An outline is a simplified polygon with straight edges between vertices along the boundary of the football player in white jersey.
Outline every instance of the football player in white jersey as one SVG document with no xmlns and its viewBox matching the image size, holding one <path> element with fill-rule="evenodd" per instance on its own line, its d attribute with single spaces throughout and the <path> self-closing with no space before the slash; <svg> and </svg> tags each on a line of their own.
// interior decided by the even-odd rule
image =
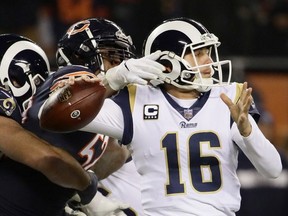
<svg viewBox="0 0 288 216">
<path fill-rule="evenodd" d="M 231 61 L 219 61 L 217 48 L 220 44 L 217 37 L 196 21 L 186 18 L 176 18 L 165 21 L 154 29 L 148 37 L 144 45 L 144 54 L 149 55 L 156 51 L 160 55 L 159 62 L 167 67 L 165 71 L 156 75 L 158 79 L 149 81 L 152 85 L 132 84 L 125 86 L 130 75 L 138 71 L 134 64 L 136 59 L 130 59 L 107 71 L 106 78 L 110 86 L 115 90 L 121 89 L 116 96 L 105 100 L 103 107 L 95 119 L 81 130 L 102 133 L 114 137 L 131 148 L 133 160 L 141 177 L 142 204 L 145 215 L 156 216 L 194 215 L 201 216 L 234 216 L 239 209 L 241 200 L 239 180 L 236 173 L 238 152 L 242 150 L 256 168 L 259 173 L 268 178 L 277 178 L 281 172 L 282 168 L 280 157 L 276 149 L 264 136 L 256 124 L 257 114 L 251 95 L 252 89 L 247 87 L 247 83 L 230 83 L 231 71 Z M 226 66 L 227 74 L 223 73 Z"/>
</svg>

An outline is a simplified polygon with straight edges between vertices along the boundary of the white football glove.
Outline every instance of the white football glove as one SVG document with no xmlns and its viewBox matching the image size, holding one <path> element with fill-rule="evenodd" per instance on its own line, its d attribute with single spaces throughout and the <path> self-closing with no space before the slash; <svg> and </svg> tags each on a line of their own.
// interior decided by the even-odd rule
<svg viewBox="0 0 288 216">
<path fill-rule="evenodd" d="M 126 216 L 126 214 L 121 210 L 129 208 L 129 205 L 125 203 L 120 202 L 116 200 L 113 200 L 109 199 L 101 194 L 102 193 L 98 191 L 96 194 L 96 195 L 89 204 L 82 207 L 83 211 L 88 213 L 87 214 L 87 215 L 100 216 Z"/>
<path fill-rule="evenodd" d="M 80 204 L 80 199 L 78 195 L 73 196 L 69 201 L 65 208 L 66 213 L 70 214 L 72 216 L 103 216 L 128 216 L 121 210 L 129 208 L 129 205 L 116 200 L 109 199 L 101 194 L 102 193 L 98 191 L 94 197 L 89 204 L 85 205 Z"/>
<path fill-rule="evenodd" d="M 83 212 L 79 210 L 75 210 L 73 209 L 68 205 L 66 205 L 65 208 L 65 212 L 67 216 L 86 216 L 88 215 Z"/>
<path fill-rule="evenodd" d="M 135 83 L 145 85 L 151 80 L 156 80 L 161 72 L 165 71 L 165 67 L 161 64 L 155 61 L 161 56 L 161 51 L 157 51 L 139 59 L 131 59 L 124 61 L 119 65 L 113 68 L 109 69 L 106 73 L 105 78 L 109 85 L 113 90 L 117 91 L 121 89 L 125 86 L 130 83 Z"/>
</svg>

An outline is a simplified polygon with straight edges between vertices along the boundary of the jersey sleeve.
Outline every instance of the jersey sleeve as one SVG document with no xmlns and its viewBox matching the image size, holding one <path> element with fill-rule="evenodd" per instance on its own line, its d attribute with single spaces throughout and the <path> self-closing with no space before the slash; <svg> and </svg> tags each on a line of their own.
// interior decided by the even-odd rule
<svg viewBox="0 0 288 216">
<path fill-rule="evenodd" d="M 132 114 L 134 107 L 135 100 L 136 86 L 134 85 L 128 85 L 130 86 L 126 87 L 121 91 L 119 93 L 113 100 L 121 109 L 123 116 L 124 129 L 122 138 L 121 143 L 126 145 L 130 143 L 132 139 L 133 135 L 133 123 Z"/>
<path fill-rule="evenodd" d="M 280 156 L 274 145 L 266 138 L 258 127 L 254 119 L 249 114 L 249 118 L 252 128 L 252 133 L 247 137 L 242 137 L 237 127 L 236 123 L 233 124 L 231 129 L 232 133 L 232 138 L 236 143 L 251 162 L 258 172 L 264 176 L 270 178 L 275 178 L 279 176 L 282 170 L 282 164 Z"/>
<path fill-rule="evenodd" d="M 82 131 L 93 133 L 98 133 L 103 134 L 121 141 L 123 137 L 124 126 L 124 122 L 123 115 L 121 109 L 113 100 L 109 99 L 105 99 L 105 100 L 101 109 L 96 117 L 88 124 L 79 130 Z M 113 113 L 113 115 L 110 114 Z"/>
<path fill-rule="evenodd" d="M 118 94 L 111 98 L 105 99 L 104 103 L 100 111 L 96 117 L 87 125 L 80 130 L 83 131 L 104 134 L 119 140 L 122 144 L 126 145 L 130 143 L 132 139 L 133 135 L 133 127 L 132 114 L 134 102 L 135 91 L 135 87 L 126 87 L 118 92 Z M 113 115 L 110 114 L 113 113 Z"/>
</svg>

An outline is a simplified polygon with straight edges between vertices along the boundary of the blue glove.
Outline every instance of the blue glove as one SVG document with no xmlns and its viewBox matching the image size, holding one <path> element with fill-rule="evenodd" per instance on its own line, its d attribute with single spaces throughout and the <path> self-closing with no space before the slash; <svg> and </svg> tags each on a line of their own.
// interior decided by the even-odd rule
<svg viewBox="0 0 288 216">
<path fill-rule="evenodd" d="M 91 201 L 94 197 L 96 195 L 98 183 L 98 179 L 96 175 L 93 171 L 89 170 L 87 171 L 90 176 L 91 180 L 90 181 L 90 185 L 83 191 L 78 191 L 77 193 L 79 196 L 81 204 L 85 205 L 91 202 Z"/>
</svg>

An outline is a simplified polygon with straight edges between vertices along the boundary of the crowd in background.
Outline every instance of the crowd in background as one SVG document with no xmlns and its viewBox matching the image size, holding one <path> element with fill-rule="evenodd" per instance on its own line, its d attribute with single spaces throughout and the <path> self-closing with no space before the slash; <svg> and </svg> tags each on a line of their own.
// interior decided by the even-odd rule
<svg viewBox="0 0 288 216">
<path fill-rule="evenodd" d="M 171 17 L 182 16 L 187 16 L 204 23 L 210 31 L 217 32 L 217 36 L 224 42 L 221 48 L 221 53 L 225 55 L 280 56 L 288 56 L 288 0 L 237 0 L 233 1 L 227 0 L 203 0 L 199 1 L 191 0 L 26 0 L 25 3 L 20 0 L 5 0 L 1 1 L 0 16 L 0 32 L 12 32 L 21 33 L 30 37 L 40 43 L 44 48 L 53 50 L 55 43 L 63 33 L 67 26 L 80 19 L 91 17 L 103 17 L 113 20 L 125 29 L 127 33 L 131 35 L 140 55 L 141 53 L 141 48 L 144 38 L 148 35 L 150 30 L 157 25 L 163 20 Z"/>
</svg>

